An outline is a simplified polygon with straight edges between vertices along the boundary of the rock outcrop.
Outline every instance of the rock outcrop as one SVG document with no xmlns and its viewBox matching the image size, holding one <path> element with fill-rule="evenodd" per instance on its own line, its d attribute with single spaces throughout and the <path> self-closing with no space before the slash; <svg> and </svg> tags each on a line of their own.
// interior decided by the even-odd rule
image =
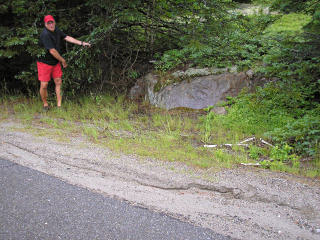
<svg viewBox="0 0 320 240">
<path fill-rule="evenodd" d="M 160 79 L 158 75 L 151 73 L 146 74 L 142 79 L 138 80 L 136 85 L 132 88 L 129 95 L 132 100 L 144 94 L 146 99 L 153 105 L 161 108 L 170 109 L 181 107 L 196 109 L 201 109 L 209 106 L 213 106 L 219 102 L 226 99 L 227 96 L 237 96 L 243 87 L 248 87 L 250 83 L 251 72 L 247 74 L 243 72 L 223 72 L 218 74 L 214 74 L 206 69 L 204 70 L 199 70 L 195 71 L 197 74 L 202 73 L 206 73 L 205 76 L 198 76 L 194 77 L 187 75 L 190 71 L 186 70 L 187 79 L 164 87 L 157 92 L 154 88 Z M 184 72 L 172 73 L 182 77 Z"/>
</svg>

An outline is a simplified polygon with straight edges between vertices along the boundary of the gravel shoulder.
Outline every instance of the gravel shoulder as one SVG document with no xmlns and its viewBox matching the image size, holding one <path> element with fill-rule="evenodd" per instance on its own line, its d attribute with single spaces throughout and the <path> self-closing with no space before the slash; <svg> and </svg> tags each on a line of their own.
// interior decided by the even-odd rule
<svg viewBox="0 0 320 240">
<path fill-rule="evenodd" d="M 265 170 L 241 167 L 217 172 L 213 169 L 203 170 L 191 168 L 180 163 L 165 162 L 114 153 L 108 149 L 93 144 L 80 137 L 76 138 L 65 136 L 71 140 L 67 142 L 60 142 L 51 137 L 36 136 L 26 131 L 24 126 L 13 121 L 0 121 L 0 157 L 13 161 L 17 163 L 59 178 L 69 183 L 95 191 L 105 195 L 115 197 L 152 210 L 162 212 L 184 221 L 190 222 L 196 225 L 209 228 L 221 234 L 240 239 L 320 239 L 320 181 L 304 178 L 282 173 L 275 173 Z"/>
</svg>

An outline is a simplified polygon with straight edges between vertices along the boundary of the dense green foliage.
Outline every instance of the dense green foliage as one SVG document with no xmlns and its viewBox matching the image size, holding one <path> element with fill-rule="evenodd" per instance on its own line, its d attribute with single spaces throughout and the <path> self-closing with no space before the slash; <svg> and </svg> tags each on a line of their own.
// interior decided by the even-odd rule
<svg viewBox="0 0 320 240">
<path fill-rule="evenodd" d="M 194 39 L 200 39 L 213 32 L 217 34 L 224 26 L 224 20 L 226 13 L 226 7 L 230 0 L 220 0 L 203 2 L 198 0 L 170 1 L 155 0 L 151 1 L 99 1 L 95 0 L 85 1 L 35 1 L 15 0 L 0 4 L 0 17 L 7 20 L 0 27 L 0 59 L 3 66 L 1 79 L 3 89 L 4 84 L 13 83 L 7 88 L 21 86 L 32 91 L 38 84 L 36 80 L 35 63 L 36 57 L 43 53 L 38 47 L 38 37 L 43 27 L 42 17 L 47 14 L 52 14 L 56 19 L 59 27 L 67 34 L 83 40 L 89 41 L 93 44 L 92 48 L 84 50 L 76 46 L 65 45 L 66 57 L 69 67 L 65 71 L 65 92 L 84 91 L 95 89 L 102 90 L 110 88 L 123 91 L 134 82 L 135 78 L 147 70 L 149 61 L 153 59 L 155 54 L 161 54 L 165 51 L 186 44 Z"/>
<path fill-rule="evenodd" d="M 294 151 L 307 155 L 314 155 L 319 154 L 320 124 L 320 110 L 319 112 L 320 92 L 320 32 L 319 17 L 320 5 L 319 1 L 281 1 L 279 9 L 287 13 L 292 11 L 297 13 L 291 13 L 284 15 L 281 19 L 268 29 L 272 35 L 274 40 L 268 41 L 272 48 L 264 57 L 265 67 L 260 70 L 268 76 L 275 76 L 282 80 L 277 83 L 278 92 L 276 100 L 270 95 L 272 102 L 283 104 L 283 111 L 288 111 L 293 120 L 288 120 L 286 124 L 279 128 L 275 128 L 267 134 L 276 141 L 282 144 L 287 143 L 294 147 Z M 290 27 L 285 27 L 289 21 L 291 22 Z M 280 3 L 280 1 L 276 1 L 274 6 Z"/>
<path fill-rule="evenodd" d="M 276 17 L 269 15 L 262 15 L 243 17 L 245 16 L 234 14 L 230 14 L 223 31 L 217 33 L 211 34 L 207 38 L 202 38 L 192 41 L 178 49 L 170 50 L 161 56 L 160 60 L 157 65 L 157 68 L 161 70 L 169 70 L 182 65 L 192 65 L 204 67 L 223 67 L 237 65 L 242 68 L 248 68 L 253 66 L 261 57 L 267 50 L 262 45 L 261 37 L 259 35 Z"/>
</svg>

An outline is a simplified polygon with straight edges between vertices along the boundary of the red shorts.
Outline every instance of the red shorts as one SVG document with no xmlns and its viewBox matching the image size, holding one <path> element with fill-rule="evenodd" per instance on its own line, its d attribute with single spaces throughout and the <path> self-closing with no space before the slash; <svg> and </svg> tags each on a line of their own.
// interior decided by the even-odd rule
<svg viewBox="0 0 320 240">
<path fill-rule="evenodd" d="M 62 72 L 60 63 L 59 63 L 56 65 L 49 65 L 41 62 L 37 62 L 38 76 L 39 81 L 44 82 L 48 82 L 52 79 L 51 78 L 55 79 L 56 78 L 61 78 L 62 76 Z"/>
</svg>

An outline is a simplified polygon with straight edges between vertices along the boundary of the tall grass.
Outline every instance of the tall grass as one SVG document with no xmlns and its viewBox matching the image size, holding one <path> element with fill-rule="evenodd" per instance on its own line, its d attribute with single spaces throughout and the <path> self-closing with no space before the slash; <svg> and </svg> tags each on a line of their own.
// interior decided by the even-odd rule
<svg viewBox="0 0 320 240">
<path fill-rule="evenodd" d="M 155 108 L 145 104 L 141 105 L 128 101 L 122 96 L 116 98 L 108 95 L 91 95 L 81 97 L 77 99 L 64 101 L 62 110 L 53 107 L 46 113 L 42 112 L 42 106 L 39 99 L 20 96 L 2 98 L 0 111 L 2 121 L 10 117 L 28 124 L 28 130 L 37 129 L 37 134 L 68 141 L 68 136 L 85 136 L 89 140 L 118 152 L 138 155 L 144 157 L 149 157 L 165 161 L 176 161 L 200 168 L 217 168 L 234 167 L 243 162 L 257 161 L 260 157 L 269 155 L 271 150 L 252 145 L 248 150 L 241 147 L 235 147 L 231 149 L 219 148 L 208 149 L 203 147 L 204 144 L 213 144 L 236 143 L 245 138 L 254 135 L 262 138 L 265 132 L 280 124 L 286 116 L 274 117 L 266 119 L 262 109 L 252 111 L 256 108 L 248 103 L 244 107 L 241 99 L 232 107 L 228 107 L 228 115 L 217 115 L 212 112 L 198 111 L 193 114 L 185 110 L 167 111 Z M 298 166 L 276 165 L 268 166 L 273 170 L 284 171 L 316 177 L 320 176 L 319 167 L 319 162 L 314 162 L 309 170 L 300 171 Z"/>
</svg>

